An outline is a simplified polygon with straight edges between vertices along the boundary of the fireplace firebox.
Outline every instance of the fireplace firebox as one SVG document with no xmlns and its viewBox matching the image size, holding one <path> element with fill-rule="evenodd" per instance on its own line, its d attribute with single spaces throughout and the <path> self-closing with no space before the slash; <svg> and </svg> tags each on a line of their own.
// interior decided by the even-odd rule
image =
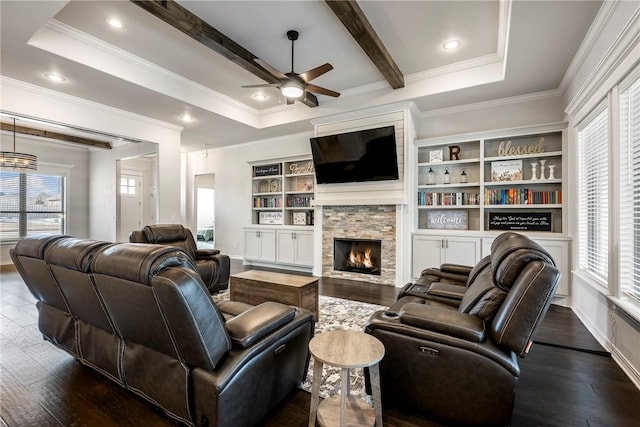
<svg viewBox="0 0 640 427">
<path fill-rule="evenodd" d="M 365 239 L 352 239 L 334 238 L 334 270 L 376 275 L 381 275 L 381 240 Z"/>
</svg>

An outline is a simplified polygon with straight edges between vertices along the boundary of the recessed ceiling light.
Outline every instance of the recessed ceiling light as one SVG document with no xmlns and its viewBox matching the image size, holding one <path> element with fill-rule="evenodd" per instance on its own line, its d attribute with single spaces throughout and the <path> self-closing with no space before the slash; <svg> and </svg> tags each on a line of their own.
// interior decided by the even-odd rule
<svg viewBox="0 0 640 427">
<path fill-rule="evenodd" d="M 260 92 L 253 94 L 254 99 L 258 100 L 259 101 L 264 101 L 269 98 L 268 97 L 265 93 L 261 92 Z"/>
<path fill-rule="evenodd" d="M 66 81 L 66 78 L 58 74 L 54 73 L 45 73 L 44 76 L 48 79 L 54 82 L 62 82 Z"/>
<path fill-rule="evenodd" d="M 442 47 L 446 50 L 451 50 L 459 48 L 461 46 L 461 42 L 458 40 L 453 39 L 445 42 Z"/>
<path fill-rule="evenodd" d="M 180 119 L 184 122 L 189 122 L 193 121 L 193 117 L 189 115 L 191 114 L 186 113 L 182 115 Z"/>
<path fill-rule="evenodd" d="M 123 23 L 117 18 L 109 18 L 107 21 L 107 22 L 111 27 L 120 29 L 121 28 L 123 27 Z"/>
</svg>

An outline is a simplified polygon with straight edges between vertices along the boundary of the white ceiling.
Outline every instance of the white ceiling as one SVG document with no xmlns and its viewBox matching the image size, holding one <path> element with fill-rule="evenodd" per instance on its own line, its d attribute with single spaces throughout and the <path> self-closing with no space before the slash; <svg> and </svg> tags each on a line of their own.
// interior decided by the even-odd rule
<svg viewBox="0 0 640 427">
<path fill-rule="evenodd" d="M 236 42 L 277 69 L 287 73 L 291 66 L 291 46 L 285 31 L 297 29 L 301 35 L 295 46 L 295 71 L 300 73 L 329 61 L 335 69 L 312 82 L 342 93 L 339 99 L 318 95 L 320 106 L 312 109 L 302 104 L 284 105 L 276 89 L 262 89 L 270 98 L 263 103 L 252 98 L 256 90 L 240 87 L 264 81 L 128 1 L 4 1 L 0 2 L 0 73 L 7 77 L 184 127 L 182 149 L 188 151 L 278 136 L 312 129 L 310 119 L 363 107 L 413 100 L 421 111 L 557 89 L 599 9 L 601 1 L 362 1 L 358 3 L 405 77 L 405 88 L 393 90 L 324 1 L 178 1 L 181 5 Z M 454 52 L 445 52 L 440 46 L 449 38 L 461 39 L 462 47 Z M 43 78 L 44 73 L 56 71 L 68 79 L 57 85 Z M 105 21 L 115 15 L 125 24 L 119 31 L 109 27 Z M 179 117 L 187 111 L 195 121 L 183 124 Z"/>
</svg>

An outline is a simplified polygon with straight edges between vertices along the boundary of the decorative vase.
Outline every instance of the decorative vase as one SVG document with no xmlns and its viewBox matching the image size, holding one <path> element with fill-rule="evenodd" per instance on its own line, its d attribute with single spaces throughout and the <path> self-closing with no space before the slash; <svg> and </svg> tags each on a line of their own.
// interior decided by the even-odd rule
<svg viewBox="0 0 640 427">
<path fill-rule="evenodd" d="M 450 174 L 448 170 L 448 168 L 445 169 L 443 184 L 450 184 Z"/>
<path fill-rule="evenodd" d="M 537 180 L 538 180 L 537 175 L 537 169 L 538 163 L 536 162 L 532 162 L 531 164 L 532 174 L 531 179 L 532 181 Z"/>
<path fill-rule="evenodd" d="M 545 180 L 545 165 L 547 161 L 548 160 L 540 160 L 540 180 Z"/>
<path fill-rule="evenodd" d="M 435 176 L 434 172 L 430 166 L 428 173 L 427 174 L 427 179 L 426 184 L 431 185 L 435 184 Z"/>
<path fill-rule="evenodd" d="M 548 166 L 549 170 L 549 175 L 548 179 L 551 180 L 555 180 L 556 178 L 554 174 L 556 165 L 550 165 Z"/>
<path fill-rule="evenodd" d="M 462 171 L 460 181 L 462 183 L 467 183 L 468 181 L 468 177 L 465 171 L 465 169 L 462 169 Z"/>
</svg>

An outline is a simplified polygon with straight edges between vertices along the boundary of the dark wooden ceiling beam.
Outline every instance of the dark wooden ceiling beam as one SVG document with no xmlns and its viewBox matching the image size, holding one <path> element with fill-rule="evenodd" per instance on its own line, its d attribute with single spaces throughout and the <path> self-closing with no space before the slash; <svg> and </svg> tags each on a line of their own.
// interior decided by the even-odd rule
<svg viewBox="0 0 640 427">
<path fill-rule="evenodd" d="M 404 78 L 402 73 L 373 28 L 366 17 L 364 13 L 355 0 L 324 0 L 338 18 L 389 83 L 392 88 L 396 89 L 404 87 Z"/>
<path fill-rule="evenodd" d="M 260 78 L 270 83 L 276 83 L 280 81 L 261 66 L 255 62 L 256 56 L 252 53 L 214 28 L 192 13 L 172 0 L 162 1 L 142 1 L 130 0 L 135 4 L 180 31 Z"/>
<path fill-rule="evenodd" d="M 15 133 L 25 134 L 33 136 L 52 139 L 71 143 L 105 149 L 112 149 L 112 146 L 109 142 L 101 141 L 54 132 L 22 126 L 15 126 Z M 0 123 L 2 131 L 7 131 L 14 132 L 14 125 L 7 123 Z"/>
</svg>

